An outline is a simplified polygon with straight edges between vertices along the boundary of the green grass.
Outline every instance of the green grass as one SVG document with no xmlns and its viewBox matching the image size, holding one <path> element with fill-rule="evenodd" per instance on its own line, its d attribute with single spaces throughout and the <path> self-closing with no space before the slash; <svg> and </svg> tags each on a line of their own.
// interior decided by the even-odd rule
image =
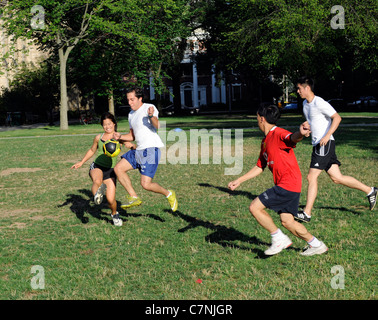
<svg viewBox="0 0 378 320">
<path fill-rule="evenodd" d="M 319 179 L 319 192 L 314 211 L 314 218 L 307 226 L 309 231 L 325 242 L 330 249 L 326 255 L 305 258 L 299 255 L 304 242 L 292 236 L 293 246 L 276 256 L 267 259 L 262 253 L 270 243 L 270 236 L 249 214 L 248 207 L 251 201 L 262 192 L 273 185 L 272 174 L 267 171 L 255 179 L 245 183 L 233 192 L 227 191 L 227 184 L 236 177 L 223 175 L 226 164 L 172 164 L 160 164 L 156 179 L 162 186 L 175 188 L 179 201 L 179 210 L 172 214 L 164 197 L 141 190 L 138 172 L 132 172 L 130 176 L 143 201 L 143 205 L 127 211 L 118 209 L 125 224 L 120 228 L 113 226 L 106 205 L 94 206 L 90 199 L 91 182 L 88 173 L 89 162 L 79 170 L 71 170 L 69 166 L 81 159 L 91 144 L 95 133 L 102 132 L 99 125 L 77 126 L 63 133 L 56 127 L 0 132 L 0 147 L 3 152 L 0 162 L 0 236 L 2 247 L 0 258 L 0 299 L 157 299 L 230 299 L 243 300 L 266 299 L 375 299 L 377 270 L 376 211 L 369 212 L 365 195 L 358 191 L 333 184 L 324 172 Z M 338 157 L 342 163 L 342 173 L 351 175 L 369 185 L 377 185 L 378 140 L 375 126 L 339 127 L 336 133 Z M 187 130 L 193 128 L 244 128 L 243 173 L 256 163 L 262 134 L 256 129 L 256 118 L 252 116 L 224 116 L 202 117 L 167 118 L 167 130 L 178 127 Z M 311 154 L 309 139 L 299 144 L 295 151 L 302 171 L 304 184 L 301 205 L 305 204 L 307 187 L 305 179 Z M 45 289 L 33 290 L 31 286 L 31 268 L 35 265 L 43 266 L 45 273 Z M 345 269 L 345 289 L 333 289 L 331 268 L 338 265 Z M 343 116 L 343 124 L 378 123 L 378 114 L 370 114 L 363 118 Z M 297 126 L 303 119 L 298 115 L 284 115 L 280 122 L 280 126 Z M 117 199 L 120 206 L 126 193 L 118 183 Z M 127 121 L 120 120 L 119 131 L 128 131 Z M 278 226 L 278 216 L 269 210 Z M 198 278 L 204 281 L 200 284 L 195 282 Z"/>
</svg>

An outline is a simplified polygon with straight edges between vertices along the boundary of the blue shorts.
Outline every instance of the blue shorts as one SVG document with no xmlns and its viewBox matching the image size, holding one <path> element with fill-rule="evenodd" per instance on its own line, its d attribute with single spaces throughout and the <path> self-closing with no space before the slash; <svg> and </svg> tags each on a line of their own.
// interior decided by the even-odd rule
<svg viewBox="0 0 378 320">
<path fill-rule="evenodd" d="M 299 202 L 300 198 L 300 193 L 288 191 L 278 186 L 274 186 L 274 187 L 267 190 L 258 196 L 259 200 L 263 203 L 265 207 L 271 209 L 275 211 L 279 214 L 283 213 L 287 213 L 296 214 L 298 211 Z"/>
<path fill-rule="evenodd" d="M 121 156 L 121 157 L 128 161 L 134 169 L 138 169 L 142 175 L 149 176 L 147 177 L 153 178 L 157 170 L 159 161 L 161 156 L 161 152 L 159 148 L 153 148 L 148 148 L 141 150 L 131 150 Z"/>
</svg>

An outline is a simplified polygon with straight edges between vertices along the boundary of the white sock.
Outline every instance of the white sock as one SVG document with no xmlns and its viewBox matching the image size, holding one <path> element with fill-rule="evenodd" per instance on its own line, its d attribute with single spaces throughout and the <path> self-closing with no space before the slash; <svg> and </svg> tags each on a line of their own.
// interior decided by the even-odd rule
<svg viewBox="0 0 378 320">
<path fill-rule="evenodd" d="M 312 247 L 319 247 L 321 244 L 319 240 L 314 236 L 313 237 L 309 242 L 308 240 L 308 244 Z"/>
<path fill-rule="evenodd" d="M 278 228 L 277 231 L 276 231 L 272 233 L 271 234 L 272 238 L 276 238 L 281 237 L 285 234 Z"/>
<path fill-rule="evenodd" d="M 303 214 L 304 213 L 306 217 L 311 218 L 311 215 L 309 215 L 305 212 L 303 210 Z"/>
<path fill-rule="evenodd" d="M 367 194 L 367 196 L 370 196 L 374 191 L 374 187 L 371 187 L 371 189 L 370 193 Z"/>
</svg>

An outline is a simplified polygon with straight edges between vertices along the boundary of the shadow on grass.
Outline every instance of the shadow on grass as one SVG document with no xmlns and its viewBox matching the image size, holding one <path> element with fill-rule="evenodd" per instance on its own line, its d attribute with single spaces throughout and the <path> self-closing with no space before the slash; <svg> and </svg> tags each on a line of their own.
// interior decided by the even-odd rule
<svg viewBox="0 0 378 320">
<path fill-rule="evenodd" d="M 339 211 L 351 213 L 358 216 L 364 213 L 362 212 L 360 212 L 343 207 L 337 207 L 323 206 L 319 206 L 321 207 L 316 207 L 316 209 L 323 209 L 333 211 Z M 305 205 L 300 205 L 299 207 L 303 209 L 305 208 Z"/>
<path fill-rule="evenodd" d="M 211 222 L 202 220 L 183 213 L 178 210 L 175 212 L 165 209 L 164 211 L 189 223 L 187 226 L 178 230 L 179 233 L 182 233 L 198 227 L 202 227 L 214 231 L 205 237 L 206 242 L 215 243 L 223 247 L 228 248 L 234 248 L 248 251 L 252 252 L 256 254 L 256 259 L 266 259 L 270 257 L 265 255 L 263 250 L 257 248 L 253 248 L 253 249 L 246 245 L 239 245 L 232 242 L 236 241 L 240 241 L 249 244 L 257 246 L 263 245 L 268 247 L 270 244 L 260 240 L 254 236 L 251 237 L 231 227 L 227 227 L 223 225 L 215 224 Z M 293 248 L 287 248 L 293 250 L 298 250 Z"/>
<path fill-rule="evenodd" d="M 235 190 L 233 191 L 225 187 L 215 186 L 211 185 L 207 183 L 199 183 L 197 184 L 201 187 L 205 187 L 218 189 L 218 190 L 229 194 L 230 195 L 235 195 L 235 196 L 239 195 L 244 196 L 250 199 L 251 200 L 255 199 L 257 196 L 250 193 L 251 192 Z"/>
<path fill-rule="evenodd" d="M 84 189 L 80 189 L 79 192 L 84 195 L 72 194 L 67 194 L 67 198 L 65 202 L 57 207 L 70 206 L 71 211 L 75 214 L 78 219 L 84 224 L 89 222 L 89 218 L 84 215 L 87 213 L 97 219 L 106 221 L 108 223 L 113 223 L 111 218 L 110 211 L 106 203 L 105 199 L 102 205 L 95 205 L 92 200 L 93 196 L 90 190 Z M 162 218 L 156 215 L 152 214 L 140 214 L 134 213 L 128 214 L 125 209 L 120 208 L 120 204 L 117 200 L 117 210 L 121 216 L 121 218 L 134 217 L 148 217 L 161 222 L 165 222 Z M 107 209 L 106 213 L 101 210 Z"/>
</svg>

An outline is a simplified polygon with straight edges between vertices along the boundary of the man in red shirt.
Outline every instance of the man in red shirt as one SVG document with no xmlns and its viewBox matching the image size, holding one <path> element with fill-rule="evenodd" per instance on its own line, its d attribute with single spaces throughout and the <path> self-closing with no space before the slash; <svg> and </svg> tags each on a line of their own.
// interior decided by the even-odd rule
<svg viewBox="0 0 378 320">
<path fill-rule="evenodd" d="M 293 215 L 297 213 L 302 183 L 302 178 L 299 166 L 296 159 L 293 148 L 296 148 L 296 143 L 309 136 L 311 131 L 308 122 L 301 123 L 299 131 L 292 133 L 284 129 L 277 127 L 276 124 L 280 117 L 280 112 L 277 106 L 272 105 L 260 107 L 257 113 L 257 119 L 260 130 L 266 135 L 262 141 L 260 154 L 256 166 L 252 168 L 249 172 L 228 184 L 229 189 L 234 190 L 243 182 L 256 177 L 263 172 L 267 165 L 273 174 L 273 178 L 275 186 L 267 190 L 254 199 L 250 205 L 249 210 L 261 226 L 271 233 L 272 239 L 272 246 L 265 251 L 265 255 L 273 255 L 278 253 L 292 244 L 290 238 L 283 233 L 275 224 L 273 220 L 265 209 L 268 208 L 273 210 L 280 214 L 280 218 L 282 225 L 294 235 L 308 242 L 308 246 L 301 254 L 307 256 L 317 254 L 322 254 L 328 250 L 325 244 L 309 233 L 305 227 L 294 219 Z"/>
</svg>

